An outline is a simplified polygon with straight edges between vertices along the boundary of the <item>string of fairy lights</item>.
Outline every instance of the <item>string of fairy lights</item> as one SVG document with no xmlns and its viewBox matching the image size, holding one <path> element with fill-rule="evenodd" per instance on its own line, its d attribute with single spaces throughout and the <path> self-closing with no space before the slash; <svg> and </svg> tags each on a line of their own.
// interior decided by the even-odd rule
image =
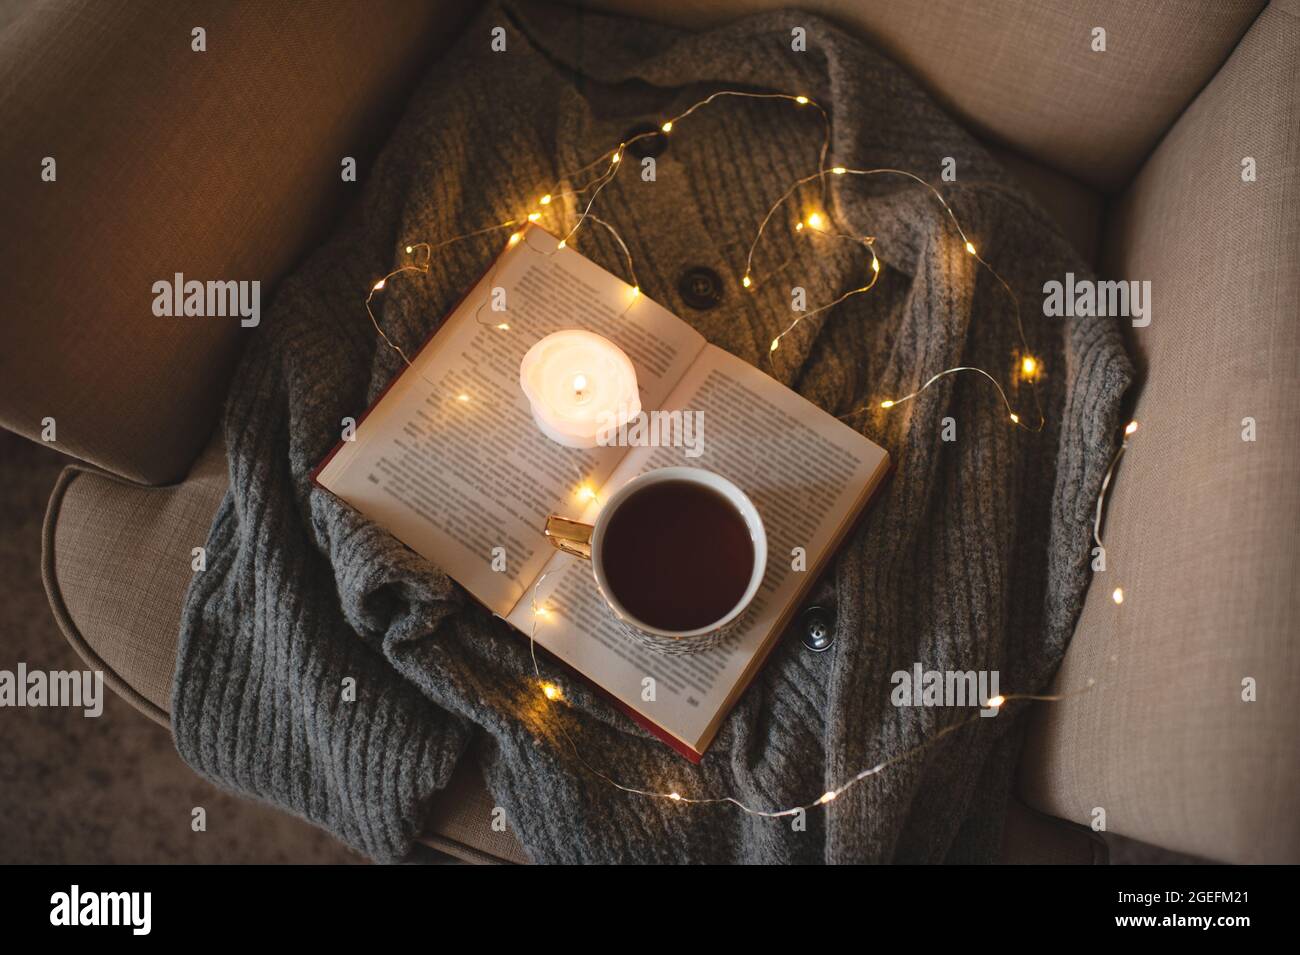
<svg viewBox="0 0 1300 955">
<path fill-rule="evenodd" d="M 534 207 L 521 215 L 434 243 L 419 240 L 403 246 L 408 260 L 373 282 L 365 300 L 365 309 L 379 337 L 410 368 L 415 366 L 402 348 L 384 332 L 371 303 L 393 278 L 407 273 L 428 274 L 434 254 L 454 244 L 509 229 L 507 247 L 518 244 L 527 234 L 527 226 L 538 223 L 567 199 L 581 208 L 575 221 L 551 247 L 538 250 L 530 241 L 525 245 L 536 253 L 550 256 L 564 250 L 587 222 L 605 230 L 617 244 L 627 270 L 629 291 L 621 318 L 642 295 L 633 257 L 617 228 L 592 212 L 598 197 L 620 172 L 628 146 L 648 137 L 675 134 L 682 121 L 719 100 L 732 98 L 789 102 L 798 108 L 810 108 L 819 113 L 824 131 L 816 171 L 795 180 L 771 206 L 757 227 L 746 257 L 740 285 L 752 294 L 766 284 L 755 268 L 756 251 L 781 209 L 813 182 L 821 183 L 822 206 L 807 212 L 793 225 L 794 234 L 855 243 L 870 256 L 866 281 L 813 308 L 799 313 L 771 339 L 766 356 L 773 367 L 782 342 L 802 323 L 827 312 L 852 297 L 870 292 L 882 273 L 875 237 L 844 231 L 837 227 L 828 199 L 828 183 L 841 177 L 901 177 L 927 189 L 955 230 L 966 254 L 993 277 L 1010 301 L 1020 347 L 1012 364 L 1012 380 L 1029 385 L 1036 422 L 1026 422 L 997 376 L 984 368 L 964 365 L 943 369 L 929 376 L 919 387 L 902 396 L 874 400 L 838 417 L 847 420 L 870 410 L 888 411 L 914 399 L 945 378 L 970 372 L 993 384 L 1011 426 L 1036 433 L 1043 430 L 1047 421 L 1035 386 L 1045 371 L 1027 343 L 1018 298 L 1007 281 L 980 253 L 940 190 L 913 172 L 891 168 L 860 169 L 841 165 L 827 165 L 831 136 L 830 117 L 824 108 L 805 95 L 722 90 L 703 98 L 653 129 L 628 137 L 583 166 L 557 177 L 554 187 L 540 196 Z M 805 804 L 777 809 L 750 806 L 732 796 L 693 796 L 676 789 L 650 789 L 626 785 L 589 762 L 561 719 L 555 723 L 578 761 L 595 777 L 627 794 L 691 805 L 731 805 L 750 815 L 768 818 L 791 817 L 831 802 L 853 786 L 935 745 L 939 741 L 982 717 L 978 712 L 943 727 L 919 744 L 865 768 Z M 532 665 L 542 699 L 555 706 L 566 699 L 559 683 L 544 677 L 537 655 L 537 626 L 553 613 L 537 599 L 548 572 L 534 582 L 531 600 L 533 623 L 529 636 Z M 1135 420 L 1125 427 L 1122 442 L 1112 457 L 1096 500 L 1093 535 L 1096 546 L 1102 554 L 1101 530 L 1108 491 L 1114 472 L 1138 426 Z M 1098 683 L 1090 676 L 1079 689 L 1053 694 L 1016 693 L 989 697 L 984 706 L 997 711 L 1013 701 L 1062 701 L 1091 691 Z M 578 500 L 599 503 L 598 493 L 579 471 Z M 474 314 L 478 324 L 509 333 L 509 322 L 482 318 L 484 302 Z M 1111 596 L 1116 605 L 1124 603 L 1123 587 L 1115 587 Z M 789 260 L 772 270 L 773 276 L 789 265 Z M 489 285 L 499 265 L 489 272 Z"/>
<path fill-rule="evenodd" d="M 1105 555 L 1105 550 L 1101 537 L 1104 509 L 1111 480 L 1120 460 L 1129 446 L 1130 439 L 1138 430 L 1138 423 L 1134 419 L 1125 426 L 1120 446 L 1114 452 L 1104 476 L 1096 504 L 1093 528 L 1093 537 L 1099 555 Z M 1118 605 L 1123 604 L 1125 597 L 1123 587 L 1116 587 L 1111 594 L 1113 602 Z"/>
</svg>

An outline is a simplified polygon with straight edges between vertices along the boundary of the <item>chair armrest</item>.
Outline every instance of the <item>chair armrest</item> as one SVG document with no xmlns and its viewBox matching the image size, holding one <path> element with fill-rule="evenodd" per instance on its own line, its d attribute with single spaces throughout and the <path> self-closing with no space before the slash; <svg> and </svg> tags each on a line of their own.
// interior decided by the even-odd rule
<svg viewBox="0 0 1300 955">
<path fill-rule="evenodd" d="M 1231 863 L 1300 862 L 1300 763 L 1295 759 L 1300 736 L 1293 695 L 1300 678 L 1296 636 L 1300 629 L 1300 419 L 1300 321 L 1300 136 L 1300 4 L 1271 3 L 1217 75 L 1175 125 L 1107 218 L 1101 269 L 1108 277 L 1151 282 L 1150 325 L 1132 330 L 1146 378 L 1134 413 L 1141 426 L 1119 466 L 1105 521 L 1107 570 L 1095 576 L 1054 692 L 1073 691 L 1096 679 L 1093 690 L 1038 710 L 1022 765 L 1022 792 L 1030 806 L 1086 825 L 1100 808 L 1110 831 L 1170 849 Z M 1255 160 L 1255 179 L 1243 178 L 1245 157 Z M 1120 606 L 1110 596 L 1117 585 L 1126 591 Z M 1245 700 L 1247 679 L 1254 681 L 1255 700 Z"/>
<path fill-rule="evenodd" d="M 431 3 L 348 0 L 315 4 L 218 3 L 178 0 L 109 4 L 78 0 L 42 0 L 4 29 L 0 41 L 0 240 L 7 259 L 0 291 L 0 424 L 31 438 L 40 436 L 44 418 L 55 419 L 56 448 L 134 480 L 158 484 L 183 477 L 212 431 L 239 348 L 253 331 L 238 318 L 155 317 L 153 284 L 178 274 L 201 281 L 260 281 L 263 307 L 273 284 L 365 181 L 368 163 L 416 74 L 464 22 L 464 0 Z M 358 159 L 358 182 L 343 182 L 340 163 L 346 155 Z M 191 49 L 194 27 L 206 30 L 206 51 Z M 43 181 L 44 157 L 54 158 L 55 181 Z"/>
</svg>

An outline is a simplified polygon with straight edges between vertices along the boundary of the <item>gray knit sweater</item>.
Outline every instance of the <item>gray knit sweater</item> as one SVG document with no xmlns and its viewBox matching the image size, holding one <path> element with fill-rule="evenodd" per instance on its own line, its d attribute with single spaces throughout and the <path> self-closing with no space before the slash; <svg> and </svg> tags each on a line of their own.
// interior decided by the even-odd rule
<svg viewBox="0 0 1300 955">
<path fill-rule="evenodd" d="M 1131 374 L 1115 321 L 1042 318 L 1042 282 L 1088 269 L 1044 214 L 981 147 L 889 61 L 815 16 L 800 12 L 761 14 L 702 35 L 531 5 L 488 8 L 429 74 L 367 180 L 358 212 L 280 288 L 237 372 L 224 419 L 231 483 L 208 539 L 209 569 L 195 578 L 186 600 L 173 698 L 174 735 L 183 758 L 210 780 L 304 816 L 378 861 L 409 853 L 430 800 L 462 758 L 478 758 L 496 803 L 535 861 L 621 862 L 974 861 L 995 859 L 1026 703 L 965 726 L 808 814 L 805 826 L 748 816 L 730 806 L 684 806 L 621 793 L 585 770 L 549 720 L 538 720 L 527 640 L 475 604 L 446 575 L 310 482 L 309 473 L 338 439 L 341 419 L 361 413 L 402 366 L 378 341 L 361 304 L 369 283 L 392 267 L 407 240 L 447 237 L 510 218 L 637 125 L 672 114 L 717 88 L 803 92 L 829 108 L 834 128 L 830 164 L 909 168 L 937 183 L 944 156 L 956 159 L 957 182 L 940 184 L 966 229 L 1021 296 L 1030 346 L 1043 362 L 1046 429 L 1037 435 L 1011 427 L 991 385 L 977 375 L 948 377 L 909 404 L 852 418 L 853 425 L 889 450 L 897 468 L 833 564 L 816 597 L 835 614 L 835 646 L 818 655 L 787 634 L 696 768 L 578 684 L 562 714 L 587 761 L 634 785 L 726 796 L 771 809 L 808 802 L 858 770 L 915 747 L 972 710 L 893 706 L 891 673 L 904 669 L 999 670 L 1002 692 L 1042 690 L 1062 658 L 1088 582 L 1090 519 Z M 756 364 L 790 317 L 788 290 L 742 295 L 737 281 L 755 224 L 790 181 L 816 168 L 821 132 L 816 113 L 777 102 L 732 99 L 695 114 L 659 157 L 655 183 L 623 175 L 600 196 L 598 212 L 626 237 L 645 293 L 695 325 L 710 341 Z M 832 414 L 914 389 L 938 369 L 977 364 L 1009 380 L 1018 340 L 1007 296 L 961 250 L 932 196 L 913 183 L 843 178 L 829 196 L 839 220 L 874 237 L 884 268 L 877 288 L 805 323 L 782 343 L 777 377 Z M 439 251 L 428 274 L 394 284 L 379 301 L 387 334 L 410 350 L 424 339 L 500 248 L 499 234 Z M 849 243 L 829 243 L 790 267 L 814 304 L 860 284 L 869 260 Z M 697 312 L 681 301 L 676 278 L 693 265 L 714 269 L 726 285 L 718 307 Z M 618 274 L 623 259 L 601 229 L 579 236 L 580 251 Z M 791 51 L 791 27 L 807 28 L 807 52 Z M 492 27 L 506 28 L 507 51 L 491 51 Z M 955 421 L 957 441 L 940 440 L 946 417 Z M 341 692 L 347 677 L 357 681 L 354 703 Z M 1033 407 L 1022 386 L 1012 400 Z"/>
</svg>

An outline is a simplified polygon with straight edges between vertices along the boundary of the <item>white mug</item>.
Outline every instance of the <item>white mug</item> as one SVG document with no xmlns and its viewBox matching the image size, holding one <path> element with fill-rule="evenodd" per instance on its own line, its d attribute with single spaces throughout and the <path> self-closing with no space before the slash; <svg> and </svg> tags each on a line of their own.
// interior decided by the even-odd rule
<svg viewBox="0 0 1300 955">
<path fill-rule="evenodd" d="M 767 538 L 759 512 L 750 499 L 733 482 L 713 472 L 693 467 L 667 467 L 644 472 L 624 484 L 603 504 L 593 524 L 587 524 L 552 515 L 546 521 L 545 534 L 556 548 L 591 562 L 596 583 L 604 600 L 627 632 L 652 648 L 666 652 L 692 652 L 715 645 L 750 605 L 762 582 L 767 566 Z M 695 483 L 713 491 L 725 499 L 745 522 L 753 548 L 753 565 L 747 586 L 739 600 L 726 614 L 704 626 L 690 630 L 666 630 L 639 619 L 622 605 L 609 586 L 602 560 L 604 537 L 612 518 L 624 501 L 649 485 L 669 481 Z"/>
</svg>

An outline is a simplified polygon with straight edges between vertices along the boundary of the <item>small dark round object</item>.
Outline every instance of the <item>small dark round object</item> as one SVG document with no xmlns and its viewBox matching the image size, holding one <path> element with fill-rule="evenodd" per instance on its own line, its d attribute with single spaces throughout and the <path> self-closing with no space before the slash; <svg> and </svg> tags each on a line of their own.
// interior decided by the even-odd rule
<svg viewBox="0 0 1300 955">
<path fill-rule="evenodd" d="M 706 310 L 714 307 L 723 299 L 723 290 L 722 281 L 718 273 L 707 267 L 697 266 L 686 269 L 679 277 L 677 286 L 679 294 L 686 304 L 695 310 Z"/>
<path fill-rule="evenodd" d="M 649 157 L 656 157 L 666 150 L 668 146 L 668 136 L 662 132 L 659 126 L 649 123 L 644 123 L 633 127 L 624 134 L 623 141 L 627 143 L 627 151 L 638 159 L 643 159 Z M 652 134 L 639 139 L 633 140 L 643 134 Z"/>
<path fill-rule="evenodd" d="M 821 652 L 830 648 L 835 641 L 833 617 L 829 611 L 819 606 L 813 606 L 806 609 L 801 616 L 799 624 L 799 631 L 805 646 L 811 651 Z"/>
</svg>

